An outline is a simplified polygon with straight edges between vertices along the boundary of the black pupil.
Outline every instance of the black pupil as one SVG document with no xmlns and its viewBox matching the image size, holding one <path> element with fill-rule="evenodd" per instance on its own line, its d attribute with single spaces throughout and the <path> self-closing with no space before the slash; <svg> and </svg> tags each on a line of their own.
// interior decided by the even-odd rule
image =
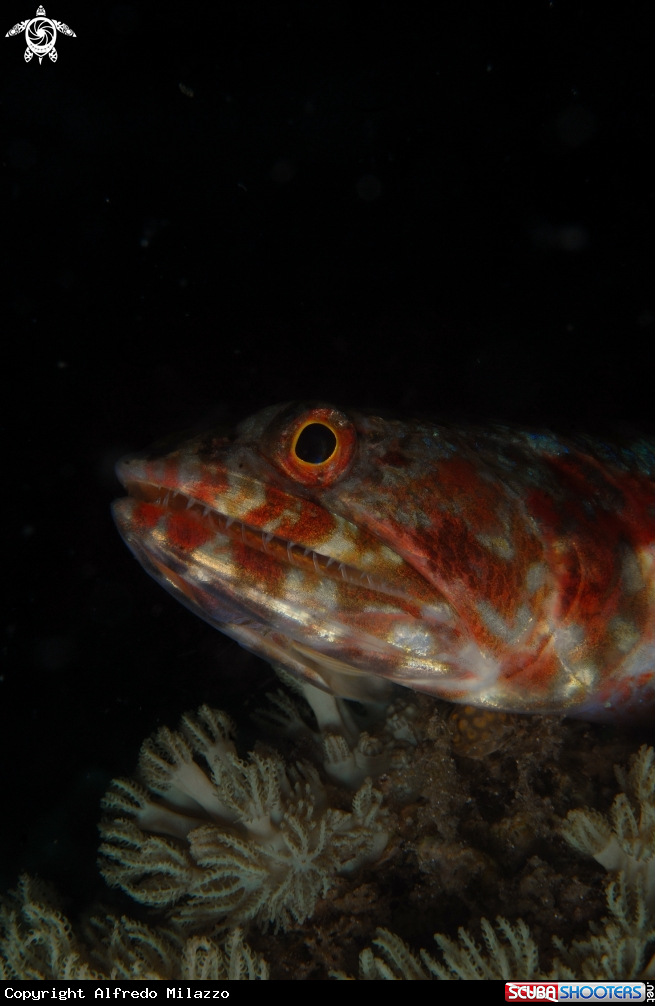
<svg viewBox="0 0 655 1006">
<path fill-rule="evenodd" d="M 319 423 L 312 423 L 304 427 L 298 438 L 295 447 L 295 451 L 299 459 L 309 464 L 320 464 L 326 461 L 334 452 L 337 442 L 335 435 L 329 427 Z"/>
</svg>

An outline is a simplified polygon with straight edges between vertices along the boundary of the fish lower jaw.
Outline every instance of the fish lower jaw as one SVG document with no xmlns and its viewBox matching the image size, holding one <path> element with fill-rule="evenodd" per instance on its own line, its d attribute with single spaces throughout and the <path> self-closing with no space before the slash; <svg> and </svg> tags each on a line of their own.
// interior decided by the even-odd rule
<svg viewBox="0 0 655 1006">
<path fill-rule="evenodd" d="M 305 682 L 324 692 L 342 697 L 371 702 L 386 701 L 393 688 L 393 681 L 359 669 L 285 636 L 270 627 L 264 628 L 251 624 L 233 622 L 220 625 L 220 630 L 248 650 L 277 667 L 281 667 L 300 683 Z"/>
<path fill-rule="evenodd" d="M 314 572 L 319 576 L 343 582 L 407 601 L 413 601 L 411 595 L 401 587 L 389 583 L 363 570 L 313 549 L 294 542 L 225 514 L 198 500 L 178 490 L 141 481 L 129 481 L 124 484 L 130 497 L 161 508 L 163 512 L 187 513 L 214 533 L 233 539 L 287 564 Z"/>
</svg>

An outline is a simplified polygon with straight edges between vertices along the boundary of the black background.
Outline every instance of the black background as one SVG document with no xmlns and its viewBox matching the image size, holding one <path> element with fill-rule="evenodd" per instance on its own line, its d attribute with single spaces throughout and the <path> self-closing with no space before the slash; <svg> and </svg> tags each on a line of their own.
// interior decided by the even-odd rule
<svg viewBox="0 0 655 1006">
<path fill-rule="evenodd" d="M 322 398 L 339 404 L 594 429 L 610 424 L 653 430 L 654 32 L 649 6 L 554 2 L 425 4 L 310 2 L 121 5 L 48 0 L 45 14 L 68 23 L 78 36 L 57 38 L 58 62 L 24 62 L 25 37 L 0 38 L 3 274 L 2 332 L 5 420 L 3 577 L 7 590 L 1 724 L 0 887 L 11 886 L 23 868 L 55 881 L 71 912 L 107 894 L 95 868 L 97 803 L 111 776 L 131 771 L 145 735 L 203 701 L 237 712 L 248 737 L 244 704 L 257 705 L 270 683 L 269 670 L 181 608 L 141 571 L 112 528 L 108 504 L 118 491 L 112 464 L 122 452 L 206 418 L 224 421 L 289 398 Z M 4 31 L 34 14 L 35 0 L 3 4 Z"/>
</svg>

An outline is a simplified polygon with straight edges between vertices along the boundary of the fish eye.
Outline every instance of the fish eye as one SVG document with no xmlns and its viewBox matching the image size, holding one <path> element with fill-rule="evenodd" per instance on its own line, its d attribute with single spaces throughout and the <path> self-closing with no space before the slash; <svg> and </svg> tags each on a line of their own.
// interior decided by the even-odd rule
<svg viewBox="0 0 655 1006">
<path fill-rule="evenodd" d="M 355 458 L 358 440 L 354 424 L 345 413 L 327 404 L 308 404 L 291 402 L 278 421 L 273 421 L 265 432 L 259 448 L 284 474 L 300 484 L 318 489 L 330 487 L 347 474 Z"/>
<path fill-rule="evenodd" d="M 297 457 L 306 464 L 320 465 L 329 460 L 334 454 L 337 448 L 337 439 L 333 430 L 325 424 L 317 422 L 311 422 L 303 427 L 299 433 L 293 445 L 293 449 Z"/>
</svg>

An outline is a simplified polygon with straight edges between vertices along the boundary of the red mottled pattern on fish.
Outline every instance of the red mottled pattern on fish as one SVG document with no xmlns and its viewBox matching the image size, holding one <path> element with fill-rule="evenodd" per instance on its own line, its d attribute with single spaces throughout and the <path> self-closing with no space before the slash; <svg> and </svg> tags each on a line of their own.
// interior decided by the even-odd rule
<svg viewBox="0 0 655 1006">
<path fill-rule="evenodd" d="M 617 445 L 587 437 L 566 438 L 500 426 L 466 428 L 384 418 L 374 413 L 347 412 L 322 404 L 292 403 L 268 408 L 242 423 L 230 437 L 210 432 L 183 442 L 123 458 L 116 469 L 129 494 L 113 506 L 121 536 L 147 570 L 189 608 L 254 652 L 325 690 L 362 699 L 382 698 L 391 681 L 468 705 L 518 712 L 561 712 L 593 720 L 644 714 L 651 710 L 655 693 L 655 444 L 644 439 Z"/>
</svg>

